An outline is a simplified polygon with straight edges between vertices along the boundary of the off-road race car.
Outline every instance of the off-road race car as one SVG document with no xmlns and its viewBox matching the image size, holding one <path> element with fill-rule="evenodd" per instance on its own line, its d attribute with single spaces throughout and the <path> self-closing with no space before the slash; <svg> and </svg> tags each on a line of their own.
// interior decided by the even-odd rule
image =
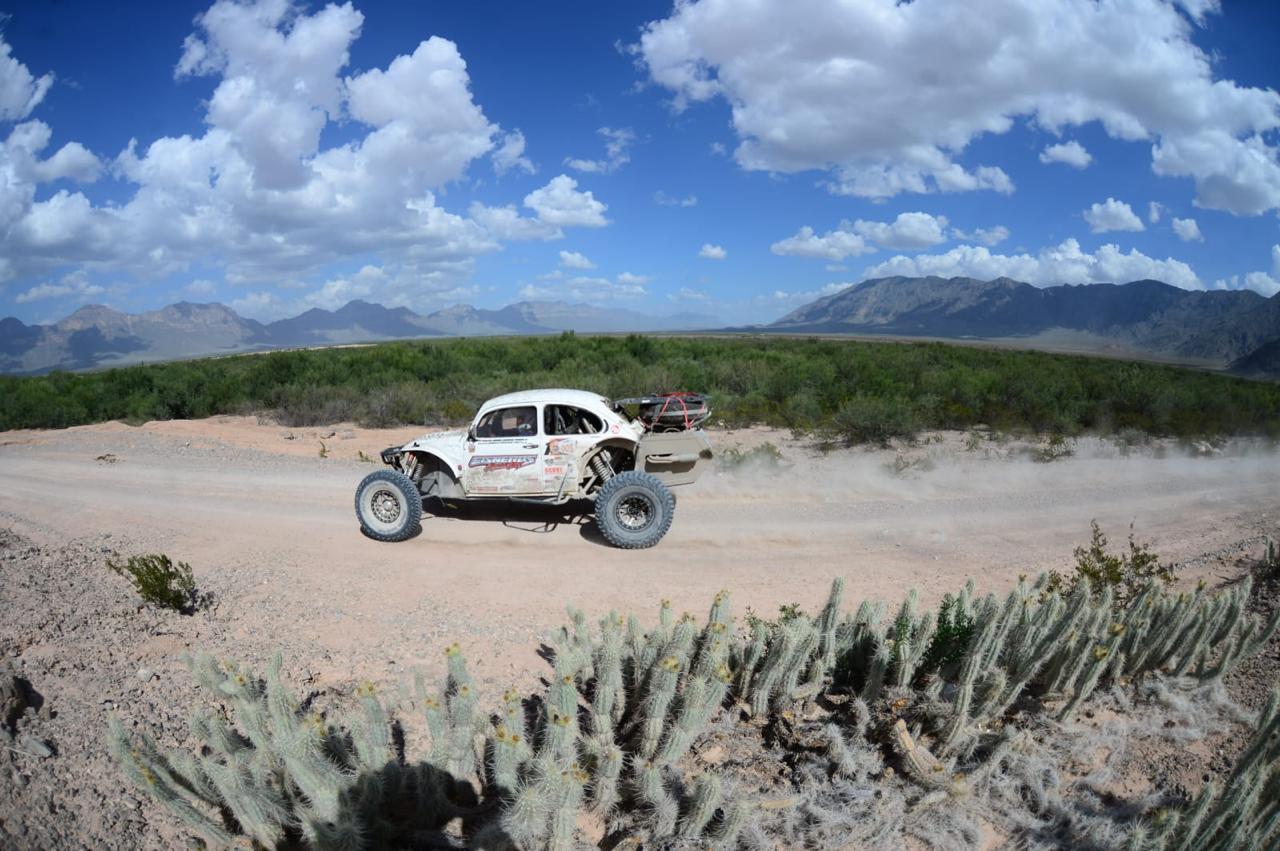
<svg viewBox="0 0 1280 851">
<path fill-rule="evenodd" d="M 365 535 L 380 541 L 403 541 L 419 532 L 424 500 L 434 498 L 443 502 L 495 500 L 558 505 L 577 499 L 592 499 L 598 531 L 614 546 L 631 549 L 652 547 L 665 535 L 672 521 L 676 501 L 669 488 L 694 483 L 714 454 L 701 426 L 710 415 L 705 399 L 697 394 L 663 394 L 611 401 L 597 394 L 579 390 L 543 389 L 502 395 L 482 405 L 468 430 L 432 433 L 380 453 L 389 468 L 370 473 L 357 487 L 355 511 Z"/>
</svg>

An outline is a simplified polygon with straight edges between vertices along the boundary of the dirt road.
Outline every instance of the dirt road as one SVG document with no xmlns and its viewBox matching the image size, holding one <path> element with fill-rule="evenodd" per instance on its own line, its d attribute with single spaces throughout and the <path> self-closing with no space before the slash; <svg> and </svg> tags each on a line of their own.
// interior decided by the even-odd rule
<svg viewBox="0 0 1280 851">
<path fill-rule="evenodd" d="M 1208 458 L 1174 448 L 1145 448 L 1126 455 L 1107 443 L 1083 441 L 1074 457 L 1046 464 L 1032 462 L 1016 445 L 987 443 L 966 450 L 959 434 L 905 452 L 844 450 L 823 455 L 778 433 L 755 431 L 712 435 L 720 447 L 772 441 L 782 448 L 783 463 L 720 471 L 680 493 L 676 521 L 668 537 L 655 549 L 631 552 L 609 548 L 589 520 L 560 510 L 450 511 L 427 517 L 421 536 L 402 544 L 380 544 L 362 537 L 352 514 L 353 486 L 374 467 L 356 460 L 419 431 L 293 430 L 228 416 L 204 422 L 92 426 L 56 432 L 14 432 L 0 435 L 0 522 L 40 543 L 87 539 L 119 552 L 162 551 L 192 564 L 203 587 L 215 593 L 232 632 L 220 637 L 230 645 L 293 647 L 339 677 L 357 663 L 436 665 L 438 647 L 453 639 L 492 647 L 478 665 L 500 680 L 506 670 L 529 669 L 534 649 L 570 602 L 594 614 L 613 609 L 649 613 L 663 597 L 681 608 L 701 611 L 718 588 L 733 588 L 736 606 L 771 614 L 782 602 L 818 606 L 833 576 L 845 576 L 851 599 L 870 596 L 893 601 L 915 586 L 929 603 L 973 577 L 982 588 L 1003 589 L 1020 574 L 1068 566 L 1072 547 L 1086 541 L 1093 517 L 1121 543 L 1130 525 L 1169 561 L 1190 562 L 1188 576 L 1211 574 L 1216 562 L 1200 557 L 1254 546 L 1262 534 L 1280 532 L 1280 455 L 1256 446 L 1236 445 Z"/>
</svg>

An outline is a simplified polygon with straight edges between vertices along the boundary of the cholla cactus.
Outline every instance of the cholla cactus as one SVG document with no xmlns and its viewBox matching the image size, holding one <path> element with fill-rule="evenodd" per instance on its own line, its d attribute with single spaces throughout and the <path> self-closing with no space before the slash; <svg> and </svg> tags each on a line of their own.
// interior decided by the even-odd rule
<svg viewBox="0 0 1280 851">
<path fill-rule="evenodd" d="M 586 805 L 617 829 L 637 830 L 654 844 L 699 839 L 725 849 L 754 842 L 753 805 L 728 793 L 716 776 L 695 774 L 685 756 L 731 697 L 748 703 L 756 716 L 786 710 L 836 684 L 850 700 L 817 735 L 818 776 L 833 787 L 825 804 L 808 789 L 803 796 L 829 838 L 872 781 L 920 788 L 867 804 L 882 827 L 844 831 L 876 845 L 887 842 L 884 825 L 900 825 L 907 798 L 922 808 L 1000 774 L 1035 764 L 1011 743 L 1008 709 L 1031 687 L 1069 714 L 1099 688 L 1160 671 L 1212 682 L 1265 643 L 1280 627 L 1280 614 L 1265 624 L 1247 613 L 1248 585 L 1225 592 L 1171 594 L 1152 584 L 1119 610 L 1105 590 L 1095 596 L 1082 588 L 1065 598 L 1042 580 L 1020 583 L 1004 598 L 975 599 L 971 585 L 949 600 L 946 616 L 937 618 L 910 595 L 886 624 L 884 605 L 867 601 L 842 618 L 843 583 L 837 581 L 817 618 L 796 617 L 772 628 L 756 622 L 747 636 L 734 631 L 727 593 L 717 594 L 704 625 L 664 604 L 652 632 L 611 612 L 596 629 L 575 609 L 555 639 L 554 670 L 546 693 L 529 698 L 508 690 L 492 714 L 480 711 L 473 681 L 457 644 L 445 649 L 447 676 L 438 690 L 416 676 L 416 696 L 431 738 L 427 759 L 411 764 L 391 745 L 391 720 L 371 682 L 356 689 L 351 723 L 305 711 L 283 682 L 278 655 L 261 679 L 249 669 L 203 657 L 191 662 L 197 681 L 230 708 L 230 720 L 213 713 L 197 714 L 190 726 L 207 753 L 160 753 L 150 739 L 112 727 L 112 748 L 128 776 L 209 841 L 221 846 L 234 839 L 232 826 L 261 846 L 296 838 L 317 849 L 409 846 L 463 815 L 467 842 L 478 848 L 572 848 L 579 811 Z M 1280 692 L 1271 700 L 1228 785 L 1208 789 L 1185 811 L 1170 810 L 1144 822 L 1129 838 L 1157 850 L 1269 846 L 1280 823 Z M 983 757 L 969 782 L 960 780 L 954 768 L 979 752 Z M 1037 779 L 1024 787 L 1032 797 L 1048 794 Z"/>
</svg>

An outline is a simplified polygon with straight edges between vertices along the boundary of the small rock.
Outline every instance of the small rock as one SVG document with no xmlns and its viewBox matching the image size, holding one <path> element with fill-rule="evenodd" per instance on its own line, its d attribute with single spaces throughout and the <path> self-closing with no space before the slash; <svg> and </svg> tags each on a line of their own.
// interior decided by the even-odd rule
<svg viewBox="0 0 1280 851">
<path fill-rule="evenodd" d="M 296 436 L 290 432 L 287 432 L 282 435 L 282 439 L 291 441 L 296 439 Z"/>
<path fill-rule="evenodd" d="M 145 667 L 142 667 L 137 670 L 136 675 L 139 680 L 143 682 L 148 682 L 154 679 L 158 679 L 158 676 L 151 670 Z"/>
<path fill-rule="evenodd" d="M 719 745 L 714 745 L 699 752 L 698 756 L 701 761 L 706 764 L 713 765 L 723 762 L 725 755 L 725 751 L 723 747 Z"/>
<path fill-rule="evenodd" d="M 17 739 L 16 744 L 18 749 L 30 755 L 43 759 L 52 757 L 54 753 L 53 749 L 44 741 L 29 734 L 24 734 Z"/>
</svg>

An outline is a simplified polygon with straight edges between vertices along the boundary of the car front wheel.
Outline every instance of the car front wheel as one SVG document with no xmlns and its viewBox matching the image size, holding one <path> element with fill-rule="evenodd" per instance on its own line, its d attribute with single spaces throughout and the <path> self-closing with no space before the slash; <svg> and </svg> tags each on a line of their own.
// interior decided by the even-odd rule
<svg viewBox="0 0 1280 851">
<path fill-rule="evenodd" d="M 362 529 L 368 537 L 385 542 L 396 542 L 408 539 L 419 531 L 422 512 L 421 496 L 415 484 L 404 474 L 393 470 L 386 469 L 373 472 L 364 478 L 356 490 L 355 501 L 355 510 Z"/>
</svg>

